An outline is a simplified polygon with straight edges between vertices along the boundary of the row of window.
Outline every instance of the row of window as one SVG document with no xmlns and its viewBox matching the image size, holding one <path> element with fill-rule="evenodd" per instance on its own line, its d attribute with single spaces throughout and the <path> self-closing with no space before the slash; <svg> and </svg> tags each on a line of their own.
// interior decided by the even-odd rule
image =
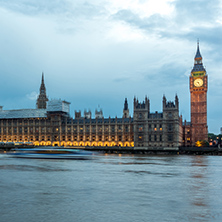
<svg viewBox="0 0 222 222">
<path fill-rule="evenodd" d="M 150 135 L 148 137 L 148 141 L 152 142 L 156 142 L 157 141 L 162 142 L 162 135 L 152 135 L 154 136 Z M 172 142 L 173 140 L 173 135 L 171 134 L 169 134 L 167 138 L 168 140 L 168 142 Z M 141 142 L 145 141 L 144 140 L 144 136 L 143 135 L 139 135 L 138 137 L 138 141 Z"/>
<path fill-rule="evenodd" d="M 13 133 L 11 132 L 18 133 L 16 132 L 22 133 L 24 128 L 24 132 L 27 133 L 28 131 L 32 133 L 33 132 L 43 132 L 41 133 L 48 132 L 56 132 L 60 131 L 60 127 L 53 127 L 55 128 L 49 127 L 23 127 L 25 128 L 19 127 L 5 127 L 1 128 L 0 126 L 0 132 L 7 133 L 7 129 L 8 131 L 8 133 Z M 129 132 L 129 126 L 121 127 L 123 126 L 118 126 L 117 128 L 114 126 L 113 125 L 110 129 L 111 129 L 111 132 L 122 132 L 122 129 L 124 129 L 124 132 Z M 102 127 L 98 127 L 92 126 L 91 128 L 91 132 L 103 132 L 103 131 Z M 73 132 L 78 132 L 76 131 L 82 132 L 84 131 L 84 127 L 82 126 L 80 126 L 78 131 L 77 127 L 73 127 Z M 110 131 L 108 125 L 104 128 L 104 132 L 108 132 Z M 88 126 L 85 127 L 85 132 L 90 132 L 90 127 Z M 71 132 L 71 127 L 67 127 L 67 131 L 68 133 Z M 62 132 L 66 132 L 66 127 L 62 127 Z"/>
<path fill-rule="evenodd" d="M 29 138 L 26 136 L 7 136 L 9 137 L 4 136 L 0 136 L 0 141 L 4 140 L 5 141 L 23 141 L 21 140 L 29 141 L 51 141 L 51 136 L 30 136 Z M 122 136 L 118 136 L 117 139 L 115 136 L 111 136 L 110 138 L 107 136 L 106 136 L 103 138 L 102 136 L 98 136 L 96 139 L 96 136 L 92 136 L 91 138 L 89 137 L 85 137 L 85 140 L 86 142 L 91 141 L 97 141 L 95 140 L 103 141 L 101 140 L 108 141 L 116 141 L 116 138 L 118 141 L 122 141 L 123 137 Z M 75 141 L 80 140 L 78 141 L 83 141 L 84 137 L 82 135 L 78 137 L 76 136 L 73 137 L 74 142 Z M 54 141 L 59 141 L 59 137 L 60 136 L 56 135 L 52 137 Z M 127 136 L 125 136 L 124 139 L 124 141 L 128 141 L 131 139 Z M 63 136 L 61 138 L 64 142 L 66 139 L 66 138 L 67 137 Z M 68 141 L 71 141 L 71 136 L 68 136 L 67 139 Z M 132 136 L 131 141 L 133 141 L 133 137 Z"/>
</svg>

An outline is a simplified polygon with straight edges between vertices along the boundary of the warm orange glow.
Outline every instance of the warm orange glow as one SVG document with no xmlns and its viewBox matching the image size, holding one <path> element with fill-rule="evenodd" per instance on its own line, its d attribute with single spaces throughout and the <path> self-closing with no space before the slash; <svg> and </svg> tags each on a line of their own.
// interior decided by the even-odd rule
<svg viewBox="0 0 222 222">
<path fill-rule="evenodd" d="M 51 145 L 55 146 L 59 146 L 59 142 L 53 142 L 53 144 Z"/>
<path fill-rule="evenodd" d="M 105 146 L 109 146 L 109 142 L 105 142 L 104 145 Z"/>
<path fill-rule="evenodd" d="M 121 147 L 123 146 L 122 142 L 118 142 L 118 146 L 122 146 Z"/>
<path fill-rule="evenodd" d="M 130 143 L 129 142 L 125 142 L 124 145 L 125 146 L 130 146 Z"/>
<path fill-rule="evenodd" d="M 113 142 L 112 141 L 111 146 L 116 146 L 116 144 L 117 143 Z"/>
<path fill-rule="evenodd" d="M 79 145 L 80 146 L 84 146 L 84 142 L 80 142 Z"/>
<path fill-rule="evenodd" d="M 103 146 L 103 143 L 102 142 L 98 142 L 98 146 Z"/>
<path fill-rule="evenodd" d="M 90 146 L 90 142 L 86 142 L 85 145 L 86 146 Z"/>
<path fill-rule="evenodd" d="M 51 144 L 50 140 L 49 142 L 48 140 L 46 143 L 47 146 L 50 146 Z"/>
</svg>

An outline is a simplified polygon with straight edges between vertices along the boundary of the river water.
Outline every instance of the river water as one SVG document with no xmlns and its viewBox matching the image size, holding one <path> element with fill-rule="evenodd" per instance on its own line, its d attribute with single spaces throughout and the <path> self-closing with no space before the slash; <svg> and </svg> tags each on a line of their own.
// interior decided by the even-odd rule
<svg viewBox="0 0 222 222">
<path fill-rule="evenodd" d="M 169 156 L 109 155 L 102 155 L 89 160 L 52 160 L 22 159 L 10 158 L 1 156 L 0 161 L 0 222 L 21 222 L 28 221 L 67 222 L 80 221 L 100 222 L 125 221 L 129 222 L 158 221 L 222 221 L 222 156 L 187 156 L 179 155 Z"/>
</svg>

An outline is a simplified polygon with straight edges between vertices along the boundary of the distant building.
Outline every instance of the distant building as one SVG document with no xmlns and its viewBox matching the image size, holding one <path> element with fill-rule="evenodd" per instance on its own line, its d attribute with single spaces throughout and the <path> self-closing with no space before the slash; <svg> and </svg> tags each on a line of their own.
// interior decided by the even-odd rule
<svg viewBox="0 0 222 222">
<path fill-rule="evenodd" d="M 150 101 L 146 96 L 144 101 L 140 102 L 134 97 L 133 118 L 130 115 L 127 98 L 125 98 L 122 117 L 104 118 L 102 109 L 95 109 L 95 118 L 92 117 L 91 111 L 84 111 L 83 117 L 80 111 L 75 111 L 75 118 L 70 117 L 70 103 L 60 99 L 47 100 L 44 76 L 42 73 L 42 78 L 39 95 L 36 104 L 36 109 L 3 110 L 3 106 L 0 106 L 0 142 L 31 142 L 37 145 L 70 146 L 102 146 L 157 147 L 168 147 L 193 146 L 197 140 L 207 140 L 207 76 L 203 65 L 198 43 L 194 66 L 191 72 L 190 79 L 191 113 L 191 122 L 186 121 L 182 122 L 182 116 L 179 116 L 179 100 L 177 94 L 174 101 L 168 101 L 164 95 L 162 101 L 162 112 L 150 112 Z"/>
<path fill-rule="evenodd" d="M 202 140 L 208 141 L 208 137 L 207 114 L 207 99 L 208 77 L 205 68 L 203 67 L 202 58 L 199 47 L 199 43 L 198 41 L 197 47 L 197 51 L 194 60 L 194 66 L 191 72 L 190 77 L 190 92 L 191 114 L 191 121 L 190 123 L 186 122 L 183 124 L 183 133 L 184 131 L 183 137 L 184 143 L 182 143 L 186 146 L 194 146 L 197 141 Z"/>
</svg>

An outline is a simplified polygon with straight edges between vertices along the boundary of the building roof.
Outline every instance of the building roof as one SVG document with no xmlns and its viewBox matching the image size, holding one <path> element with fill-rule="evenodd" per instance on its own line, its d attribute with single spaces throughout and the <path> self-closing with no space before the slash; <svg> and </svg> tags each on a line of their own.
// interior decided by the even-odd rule
<svg viewBox="0 0 222 222">
<path fill-rule="evenodd" d="M 43 118 L 47 117 L 46 110 L 47 109 L 19 109 L 17 110 L 0 110 L 0 119 L 8 119 L 25 118 Z"/>
<path fill-rule="evenodd" d="M 202 57 L 200 53 L 199 46 L 199 42 L 198 42 L 196 55 L 195 58 L 196 59 L 202 59 Z"/>
<path fill-rule="evenodd" d="M 200 64 L 194 64 L 194 66 L 191 72 L 202 71 L 206 71 L 205 68 L 204 68 L 202 63 Z"/>
</svg>

